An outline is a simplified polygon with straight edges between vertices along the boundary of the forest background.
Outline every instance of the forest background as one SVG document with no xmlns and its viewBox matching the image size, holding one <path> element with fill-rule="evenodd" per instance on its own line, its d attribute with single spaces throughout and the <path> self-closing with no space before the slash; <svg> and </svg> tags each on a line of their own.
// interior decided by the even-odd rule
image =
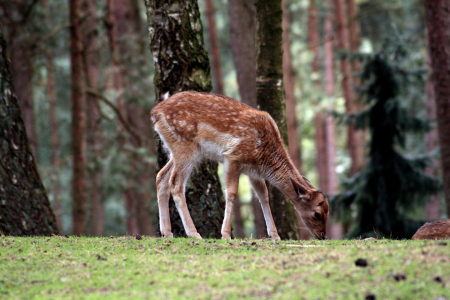
<svg viewBox="0 0 450 300">
<path fill-rule="evenodd" d="M 348 140 L 349 130 L 341 115 L 363 108 L 357 92 L 359 85 L 358 75 L 361 70 L 358 60 L 350 60 L 352 74 L 351 81 L 342 66 L 349 51 L 363 55 L 375 54 L 387 45 L 404 49 L 403 68 L 421 73 L 416 81 L 405 86 L 400 98 L 401 106 L 419 118 L 435 120 L 434 99 L 430 91 L 429 65 L 427 54 L 425 8 L 421 0 L 395 1 L 291 1 L 284 1 L 284 46 L 291 55 L 284 77 L 287 102 L 293 100 L 287 110 L 294 118 L 290 126 L 298 140 L 290 139 L 290 145 L 297 145 L 301 156 L 298 163 L 304 175 L 314 184 L 330 195 L 345 191 L 341 183 L 358 172 L 364 164 L 368 132 L 358 133 L 350 148 Z M 157 169 L 156 139 L 149 118 L 149 113 L 155 102 L 153 61 L 148 44 L 147 17 L 143 1 L 84 0 L 81 20 L 86 97 L 87 147 L 86 167 L 87 181 L 86 206 L 88 223 L 82 233 L 90 236 L 136 234 L 157 235 L 157 205 L 154 179 Z M 55 213 L 60 231 L 64 234 L 74 233 L 72 195 L 73 170 L 78 164 L 73 160 L 72 135 L 71 77 L 69 3 L 65 1 L 40 0 L 1 0 L 0 5 L 0 23 L 7 42 L 15 87 L 31 146 L 37 162 L 40 174 Z M 214 91 L 240 100 L 238 76 L 232 49 L 237 42 L 231 30 L 230 15 L 234 1 L 216 0 L 199 0 L 205 41 L 212 68 Z M 258 218 L 246 178 L 241 177 L 239 214 L 235 214 L 235 236 L 258 237 Z M 413 156 L 429 153 L 438 160 L 436 131 L 408 134 L 402 154 Z M 410 206 L 406 214 L 414 220 L 437 219 L 445 217 L 444 195 L 438 194 Z M 341 238 L 356 225 L 351 207 L 349 214 L 339 220 L 333 219 L 332 237 Z M 356 109 L 350 111 L 346 104 L 350 86 Z M 434 175 L 439 175 L 439 162 L 435 160 L 435 167 L 427 170 Z M 347 29 L 348 40 L 342 44 L 341 28 Z M 339 3 L 346 4 L 346 9 L 339 7 Z M 253 9 L 244 5 L 239 9 Z"/>
</svg>

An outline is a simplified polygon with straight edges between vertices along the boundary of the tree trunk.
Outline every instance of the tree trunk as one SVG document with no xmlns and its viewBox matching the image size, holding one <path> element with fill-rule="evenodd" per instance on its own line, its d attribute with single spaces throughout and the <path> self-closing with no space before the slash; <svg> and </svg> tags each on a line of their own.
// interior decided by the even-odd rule
<svg viewBox="0 0 450 300">
<path fill-rule="evenodd" d="M 327 186 L 325 192 L 332 197 L 338 192 L 338 185 L 339 187 L 338 178 L 336 172 L 336 164 L 335 160 L 336 156 L 336 127 L 334 118 L 332 114 L 329 113 L 325 116 L 324 125 L 326 151 L 325 151 Z M 335 84 L 334 61 L 333 45 L 334 41 L 333 26 L 330 15 L 327 15 L 325 19 L 325 32 L 326 36 L 325 49 L 325 90 L 327 97 L 331 102 L 330 110 L 334 110 Z M 342 239 L 342 225 L 331 217 L 328 222 L 328 237 L 331 239 Z"/>
<path fill-rule="evenodd" d="M 220 57 L 220 52 L 219 41 L 216 30 L 215 15 L 214 5 L 212 0 L 205 0 L 208 25 L 208 30 L 210 37 L 211 48 L 212 60 L 212 67 L 214 76 L 214 80 L 216 85 L 216 90 L 218 94 L 224 94 L 224 91 L 222 75 Z"/>
<path fill-rule="evenodd" d="M 105 220 L 103 203 L 102 199 L 101 186 L 102 177 L 99 162 L 102 152 L 102 137 L 100 124 L 101 120 L 100 112 L 96 97 L 90 94 L 86 94 L 87 109 L 87 125 L 89 129 L 87 132 L 87 145 L 90 156 L 89 159 L 93 167 L 89 168 L 87 174 L 89 182 L 90 208 L 89 206 L 90 218 L 90 226 L 89 234 L 92 236 L 104 236 Z M 84 68 L 86 76 L 86 86 L 94 90 L 99 90 L 99 69 L 100 65 L 98 33 L 97 26 L 97 19 L 95 2 L 92 0 L 85 0 L 83 4 L 83 10 L 89 13 L 84 22 L 84 36 L 85 40 L 84 63 Z"/>
<path fill-rule="evenodd" d="M 342 55 L 340 67 L 343 78 L 342 79 L 342 89 L 345 100 L 345 105 L 347 114 L 351 114 L 355 112 L 353 101 L 354 101 L 354 95 L 351 84 L 351 70 L 350 61 L 348 57 L 350 49 L 349 42 L 349 36 L 345 4 L 344 0 L 334 0 L 334 7 L 337 26 L 338 46 L 339 50 L 343 52 Z M 360 155 L 361 151 L 357 148 L 359 147 L 354 125 L 348 125 L 348 135 L 347 146 L 352 161 L 351 170 L 351 175 L 355 174 L 362 168 L 362 161 Z"/>
<path fill-rule="evenodd" d="M 2 150 L 0 156 L 0 233 L 7 235 L 21 236 L 26 235 L 47 235 L 58 234 L 57 223 L 46 194 L 44 186 L 42 185 L 26 133 L 26 128 L 20 110 L 14 89 L 9 63 L 6 56 L 7 50 L 1 27 L 0 25 L 0 126 L 0 145 Z"/>
<path fill-rule="evenodd" d="M 351 54 L 358 52 L 360 47 L 361 41 L 360 15 L 359 4 L 356 0 L 346 0 L 346 4 L 348 20 L 349 46 Z M 356 147 L 356 154 L 360 165 L 359 170 L 364 165 L 366 154 L 365 146 L 370 137 L 368 130 L 360 129 L 355 131 Z M 360 77 L 356 75 L 361 71 L 361 61 L 358 59 L 351 59 L 351 84 L 355 87 L 360 87 Z M 354 97 L 354 108 L 355 112 L 363 110 L 364 106 L 363 102 L 358 100 L 356 93 L 353 93 Z"/>
<path fill-rule="evenodd" d="M 48 77 L 47 81 L 48 89 L 50 121 L 51 138 L 52 152 L 51 159 L 53 167 L 53 172 L 52 176 L 54 177 L 53 196 L 53 206 L 55 213 L 57 224 L 59 231 L 62 231 L 62 210 L 60 196 L 61 187 L 59 175 L 60 161 L 60 157 L 59 148 L 60 144 L 59 140 L 57 118 L 56 114 L 55 93 L 55 80 L 54 76 L 53 53 L 51 49 L 47 49 L 46 52 Z"/>
<path fill-rule="evenodd" d="M 281 0 L 256 0 L 256 13 L 257 61 L 257 103 L 261 110 L 267 111 L 273 118 L 277 124 L 284 142 L 287 143 L 288 139 L 285 112 L 285 108 L 283 84 L 283 64 L 282 60 L 283 56 L 282 41 L 282 9 Z M 279 236 L 283 239 L 298 239 L 300 236 L 296 214 L 294 208 L 280 191 L 269 185 L 269 192 L 270 204 L 275 224 L 278 230 Z"/>
<path fill-rule="evenodd" d="M 85 128 L 86 124 L 85 103 L 86 102 L 84 90 L 85 80 L 83 68 L 83 39 L 81 31 L 82 5 L 82 0 L 69 0 L 70 22 L 72 25 L 70 28 L 70 42 L 71 74 L 72 124 L 72 144 L 73 166 L 73 206 L 72 210 L 73 224 L 72 231 L 74 235 L 84 235 L 86 232 L 86 201 L 87 197 L 86 188 L 86 147 Z"/>
<path fill-rule="evenodd" d="M 328 185 L 326 157 L 326 141 L 324 117 L 322 111 L 317 111 L 315 118 L 315 132 L 316 154 L 316 160 L 319 182 L 319 186 L 321 190 L 325 191 Z M 311 71 L 315 76 L 314 85 L 317 90 L 322 88 L 319 75 L 320 71 L 319 62 L 319 42 L 317 26 L 317 10 L 314 0 L 309 0 L 308 17 L 308 46 L 313 55 L 311 63 Z M 319 102 L 316 106 L 320 107 Z"/>
<path fill-rule="evenodd" d="M 256 108 L 256 55 L 255 51 L 256 43 L 255 37 L 256 31 L 256 9 L 254 0 L 229 0 L 230 37 L 234 63 L 236 69 L 240 95 L 242 102 Z M 252 198 L 251 203 L 254 215 L 255 237 L 262 238 L 267 236 L 267 232 L 264 218 L 260 203 L 257 197 L 252 192 Z"/>
<path fill-rule="evenodd" d="M 115 21 L 115 24 L 111 24 L 114 28 L 115 40 L 120 41 L 116 46 L 117 56 L 117 66 L 124 89 L 123 104 L 125 111 L 122 113 L 126 116 L 128 124 L 138 132 L 142 139 L 138 140 L 132 136 L 128 138 L 129 143 L 135 148 L 144 147 L 149 150 L 154 141 L 151 137 L 152 133 L 149 129 L 148 122 L 149 110 L 129 100 L 133 96 L 136 78 L 140 76 L 138 71 L 143 60 L 138 58 L 143 56 L 145 44 L 140 42 L 143 25 L 139 11 L 139 5 L 136 0 L 128 1 L 113 0 L 112 11 L 111 12 L 114 16 L 111 20 Z M 124 195 L 127 206 L 133 211 L 127 212 L 127 223 L 131 226 L 127 230 L 129 234 L 152 235 L 156 235 L 156 229 L 151 217 L 152 213 L 150 202 L 151 200 L 150 193 L 145 191 L 145 188 L 155 186 L 150 182 L 154 181 L 154 165 L 143 161 L 142 158 L 134 153 L 129 153 L 128 155 L 130 162 L 133 166 L 128 185 L 128 189 Z"/>
<path fill-rule="evenodd" d="M 296 116 L 296 101 L 294 93 L 294 88 L 295 74 L 292 65 L 292 56 L 290 50 L 291 45 L 290 38 L 290 17 L 288 7 L 289 0 L 282 0 L 283 10 L 283 14 L 282 25 L 283 33 L 282 37 L 283 41 L 283 76 L 286 100 L 286 116 L 289 145 L 289 154 L 295 166 L 301 174 L 302 168 L 300 142 L 298 136 L 298 126 Z"/>
<path fill-rule="evenodd" d="M 425 63 L 430 70 L 426 77 L 425 82 L 426 111 L 426 115 L 428 120 L 434 120 L 436 117 L 436 110 L 435 95 L 433 81 L 433 75 L 431 69 L 431 64 L 430 51 L 428 43 L 428 32 L 429 31 L 425 30 L 425 39 L 427 50 L 425 59 L 426 61 Z M 427 220 L 437 219 L 441 216 L 440 209 L 439 193 L 430 197 L 430 201 L 426 203 L 425 211 Z M 426 152 L 430 153 L 439 147 L 438 131 L 435 127 L 434 129 L 426 133 L 425 138 L 425 142 Z M 433 167 L 427 167 L 425 170 L 427 174 L 434 176 L 439 176 L 438 167 L 440 163 L 438 159 L 433 159 Z"/>
<path fill-rule="evenodd" d="M 154 81 L 156 88 L 156 98 L 161 97 L 166 91 L 173 95 L 177 92 L 190 90 L 208 92 L 212 90 L 209 61 L 204 45 L 200 16 L 196 0 L 174 0 L 169 3 L 161 0 L 146 0 L 150 45 L 155 64 L 155 76 Z M 217 172 L 217 163 L 205 162 L 193 172 L 189 186 L 186 190 L 187 205 L 194 223 L 201 237 L 208 237 L 221 238 L 221 225 L 224 215 L 225 202 L 223 197 Z M 183 225 L 172 200 L 170 202 L 170 216 L 173 236 L 185 236 Z M 163 167 L 168 160 L 159 144 L 158 160 L 159 168 Z"/>
<path fill-rule="evenodd" d="M 16 89 L 17 97 L 25 125 L 29 142 L 35 158 L 38 162 L 39 157 L 38 152 L 38 139 L 35 124 L 34 108 L 32 90 L 32 83 L 33 67 L 31 46 L 24 34 L 20 34 L 12 37 L 10 54 L 11 60 L 11 70 Z"/>
<path fill-rule="evenodd" d="M 434 88 L 439 136 L 439 140 L 443 177 L 443 183 L 446 200 L 447 212 L 447 216 L 450 216 L 450 117 L 450 44 L 450 33 L 447 28 L 450 28 L 450 3 L 446 0 L 425 0 L 426 16 L 426 24 L 428 32 L 428 43 L 431 60 Z"/>
</svg>

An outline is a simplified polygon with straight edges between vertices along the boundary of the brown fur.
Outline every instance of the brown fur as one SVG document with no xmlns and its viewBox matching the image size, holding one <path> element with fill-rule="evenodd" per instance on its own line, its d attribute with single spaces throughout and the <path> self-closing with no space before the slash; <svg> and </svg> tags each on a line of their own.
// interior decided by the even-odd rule
<svg viewBox="0 0 450 300">
<path fill-rule="evenodd" d="M 418 230 L 414 235 L 412 238 L 413 240 L 424 239 L 431 239 L 435 240 L 444 239 L 450 239 L 450 219 L 446 219 L 448 220 L 443 220 L 437 221 L 430 223 L 426 223 L 420 228 Z"/>
<path fill-rule="evenodd" d="M 268 205 L 267 189 L 263 180 L 266 179 L 287 195 L 310 230 L 318 238 L 325 238 L 328 213 L 328 203 L 326 197 L 308 181 L 300 175 L 293 165 L 285 148 L 276 124 L 268 113 L 254 109 L 247 105 L 228 97 L 208 93 L 190 92 L 181 92 L 159 102 L 151 112 L 152 120 L 171 157 L 170 166 L 162 170 L 158 175 L 158 199 L 160 207 L 161 224 L 163 235 L 171 236 L 170 224 L 167 220 L 168 192 L 161 189 L 170 189 L 182 217 L 188 236 L 199 237 L 193 225 L 186 207 L 184 195 L 184 185 L 193 167 L 206 157 L 226 164 L 225 178 L 227 191 L 227 204 L 222 234 L 223 238 L 229 238 L 231 229 L 231 209 L 237 193 L 239 175 L 243 173 L 249 175 L 252 186 L 261 202 L 270 237 L 279 238 Z M 320 214 L 320 221 L 314 215 L 315 211 Z"/>
</svg>

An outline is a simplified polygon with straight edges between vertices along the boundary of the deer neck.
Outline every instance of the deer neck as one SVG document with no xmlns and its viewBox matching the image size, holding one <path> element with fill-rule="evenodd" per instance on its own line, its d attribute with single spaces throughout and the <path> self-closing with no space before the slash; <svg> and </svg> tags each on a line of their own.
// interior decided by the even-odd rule
<svg viewBox="0 0 450 300">
<path fill-rule="evenodd" d="M 298 182 L 304 182 L 300 174 L 291 161 L 288 156 L 287 158 L 273 160 L 269 162 L 270 168 L 266 168 L 266 177 L 270 184 L 274 186 L 286 195 L 289 199 L 294 199 L 299 198 L 292 186 L 291 178 Z"/>
</svg>

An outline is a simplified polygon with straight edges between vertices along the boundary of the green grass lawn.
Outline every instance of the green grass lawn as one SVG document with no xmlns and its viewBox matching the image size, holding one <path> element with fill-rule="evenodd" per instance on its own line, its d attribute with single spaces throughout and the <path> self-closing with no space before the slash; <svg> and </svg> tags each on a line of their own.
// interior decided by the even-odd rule
<svg viewBox="0 0 450 300">
<path fill-rule="evenodd" d="M 364 299 L 370 294 L 379 299 L 434 299 L 443 296 L 450 300 L 450 241 L 351 240 L 329 241 L 301 241 L 241 240 L 224 241 L 220 240 L 164 239 L 145 237 L 139 240 L 133 237 L 96 238 L 56 237 L 0 237 L 0 299 L 96 299 L 100 298 L 113 299 L 267 299 Z M 358 259 L 366 259 L 367 266 L 358 266 L 354 263 Z"/>
</svg>

